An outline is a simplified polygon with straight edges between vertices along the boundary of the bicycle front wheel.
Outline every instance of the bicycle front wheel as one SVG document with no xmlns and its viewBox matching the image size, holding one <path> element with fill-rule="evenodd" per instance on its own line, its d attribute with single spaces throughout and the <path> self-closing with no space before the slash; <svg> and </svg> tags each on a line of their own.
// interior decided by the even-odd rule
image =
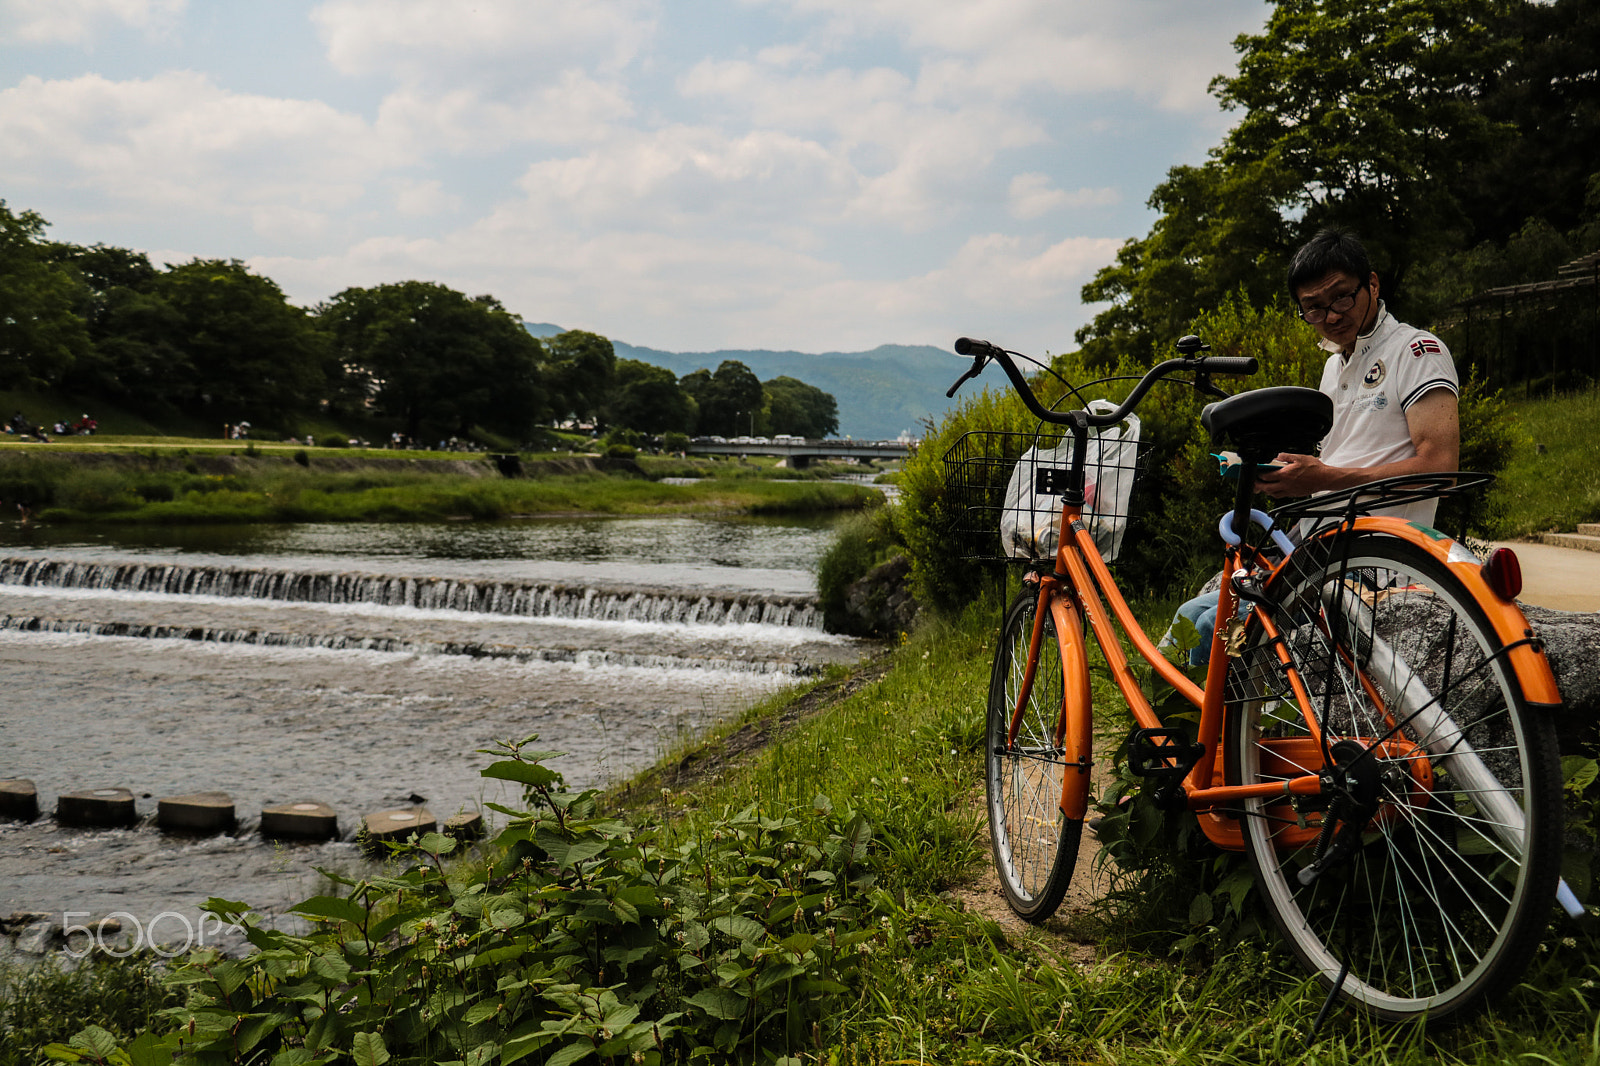
<svg viewBox="0 0 1600 1066">
<path fill-rule="evenodd" d="M 1551 724 L 1530 711 L 1485 612 L 1445 566 L 1420 548 L 1390 535 L 1356 533 L 1312 542 L 1298 550 L 1267 588 L 1272 615 L 1295 670 L 1288 671 L 1256 621 L 1230 687 L 1227 764 L 1230 782 L 1250 784 L 1326 771 L 1338 784 L 1322 796 L 1252 800 L 1240 812 L 1247 853 L 1273 921 L 1301 963 L 1349 1002 L 1385 1020 L 1454 1023 L 1518 980 L 1542 935 L 1558 881 L 1561 818 L 1559 763 Z M 1293 692 L 1291 676 L 1301 679 L 1303 698 Z"/>
<path fill-rule="evenodd" d="M 1065 672 L 1053 620 L 1046 616 L 1034 679 L 1012 742 L 1010 736 L 1012 720 L 1023 685 L 1037 606 L 1037 593 L 1025 588 L 1007 611 L 993 666 L 988 702 L 986 738 L 986 786 L 989 823 L 995 867 L 1008 905 L 1020 918 L 1041 923 L 1055 912 L 1064 896 L 1075 868 L 1083 821 L 1065 818 L 1060 808 L 1066 760 L 1061 738 Z"/>
</svg>

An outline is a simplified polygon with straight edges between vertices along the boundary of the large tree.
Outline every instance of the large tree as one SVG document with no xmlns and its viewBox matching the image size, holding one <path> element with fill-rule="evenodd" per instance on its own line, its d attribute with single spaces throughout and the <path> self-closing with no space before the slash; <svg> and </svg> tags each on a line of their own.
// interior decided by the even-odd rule
<svg viewBox="0 0 1600 1066">
<path fill-rule="evenodd" d="M 612 425 L 651 434 L 673 431 L 686 432 L 691 428 L 694 413 L 688 398 L 671 370 L 632 359 L 619 359 L 616 363 L 612 393 L 604 408 L 604 418 Z"/>
<path fill-rule="evenodd" d="M 182 317 L 161 292 L 161 275 L 143 252 L 97 244 L 91 247 L 63 244 L 53 247 L 53 258 L 75 274 L 81 286 L 79 310 L 86 324 L 92 349 L 76 362 L 63 383 L 69 387 L 118 400 L 131 407 L 146 411 L 173 410 L 185 383 L 195 375 L 181 344 L 187 328 Z"/>
<path fill-rule="evenodd" d="M 545 344 L 548 354 L 548 374 L 556 416 L 592 422 L 597 419 L 611 395 L 617 361 L 613 345 L 609 339 L 587 331 L 569 330 L 548 339 Z"/>
<path fill-rule="evenodd" d="M 704 434 L 735 436 L 757 432 L 765 426 L 764 394 L 760 379 L 743 363 L 736 360 L 724 360 L 714 373 L 701 368 L 682 378 L 679 384 L 693 398 L 698 408 L 697 431 Z"/>
<path fill-rule="evenodd" d="M 307 311 L 289 304 L 274 281 L 254 273 L 239 260 L 196 259 L 158 274 L 155 291 L 179 317 L 179 331 L 173 342 L 188 374 L 168 381 L 177 406 L 226 422 L 246 420 L 287 428 L 297 417 L 314 411 L 323 389 L 326 340 Z"/>
<path fill-rule="evenodd" d="M 364 384 L 377 411 L 392 418 L 413 439 L 467 434 L 475 425 L 520 440 L 530 436 L 538 422 L 549 415 L 542 372 L 542 346 L 491 296 L 470 297 L 437 283 L 411 281 L 344 290 L 320 309 L 319 317 L 332 336 L 338 357 L 352 380 Z"/>
<path fill-rule="evenodd" d="M 0 386 L 11 388 L 54 384 L 60 381 L 78 359 L 89 351 L 90 341 L 82 318 L 77 311 L 80 289 L 72 274 L 54 261 L 42 236 L 47 223 L 35 212 L 14 213 L 0 199 Z"/>
<path fill-rule="evenodd" d="M 1146 355 L 1174 339 L 1195 314 L 1240 288 L 1258 305 L 1278 299 L 1288 257 L 1299 243 L 1322 225 L 1345 224 L 1365 236 L 1393 307 L 1425 317 L 1430 308 L 1407 308 L 1407 279 L 1415 263 L 1462 246 L 1472 227 L 1462 201 L 1467 176 L 1486 156 L 1512 141 L 1515 127 L 1483 106 L 1487 92 L 1518 62 L 1519 44 L 1507 21 L 1527 0 L 1277 0 L 1263 33 L 1238 37 L 1239 71 L 1213 81 L 1212 91 L 1226 108 L 1241 110 L 1241 118 L 1204 165 L 1175 167 L 1149 201 L 1162 214 L 1146 237 L 1132 241 L 1083 289 L 1086 302 L 1111 302 L 1078 337 L 1102 363 L 1123 349 Z"/>
<path fill-rule="evenodd" d="M 776 434 L 788 434 L 814 438 L 829 437 L 838 431 L 837 403 L 832 395 L 817 387 L 787 376 L 781 376 L 763 383 L 766 399 L 770 431 Z"/>
</svg>

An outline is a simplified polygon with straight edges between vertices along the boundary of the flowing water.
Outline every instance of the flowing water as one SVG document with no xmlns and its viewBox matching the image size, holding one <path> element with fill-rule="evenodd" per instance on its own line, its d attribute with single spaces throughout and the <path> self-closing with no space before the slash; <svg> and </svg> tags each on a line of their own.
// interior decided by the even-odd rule
<svg viewBox="0 0 1600 1066">
<path fill-rule="evenodd" d="M 822 632 L 811 568 L 832 535 L 828 523 L 673 518 L 536 520 L 517 523 L 100 530 L 0 529 L 0 778 L 34 779 L 44 816 L 31 824 L 0 822 L 0 916 L 11 911 L 121 913 L 127 927 L 169 911 L 158 939 L 183 940 L 209 894 L 279 909 L 316 889 L 311 865 L 355 871 L 364 863 L 351 840 L 363 814 L 422 803 L 439 818 L 489 802 L 517 804 L 516 792 L 477 776 L 492 741 L 540 733 L 540 746 L 570 753 L 553 764 L 575 786 L 603 785 L 641 768 L 707 725 L 832 663 L 859 659 L 861 644 Z M 151 824 L 159 797 L 208 790 L 228 791 L 240 818 L 234 834 L 204 839 L 163 834 Z M 310 799 L 336 807 L 343 842 L 264 845 L 256 831 L 262 807 Z M 143 823 L 133 829 L 67 829 L 50 817 L 60 793 L 110 787 L 131 788 Z"/>
</svg>

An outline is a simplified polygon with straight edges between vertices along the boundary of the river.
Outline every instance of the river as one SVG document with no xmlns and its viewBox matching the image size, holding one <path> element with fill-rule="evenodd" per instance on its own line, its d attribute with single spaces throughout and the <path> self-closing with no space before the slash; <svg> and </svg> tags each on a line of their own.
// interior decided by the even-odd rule
<svg viewBox="0 0 1600 1066">
<path fill-rule="evenodd" d="M 351 841 L 364 813 L 423 804 L 437 817 L 519 800 L 513 791 L 477 776 L 492 742 L 539 733 L 541 746 L 569 753 L 553 764 L 575 788 L 607 784 L 633 773 L 708 725 L 833 663 L 858 660 L 862 644 L 823 633 L 814 601 L 813 563 L 831 538 L 831 522 L 686 518 L 548 519 L 503 523 L 88 529 L 0 528 L 1 778 L 33 779 L 43 815 L 31 824 L 0 822 L 0 915 L 16 911 L 120 916 L 129 929 L 166 913 L 157 940 L 185 940 L 205 897 L 216 894 L 278 912 L 317 889 L 316 865 L 356 874 L 369 867 Z M 159 798 L 207 790 L 230 793 L 240 820 L 233 834 L 198 838 L 164 834 L 152 822 Z M 320 844 L 265 844 L 257 831 L 262 807 L 304 801 L 327 802 L 338 811 L 341 840 Z M 60 793 L 112 787 L 132 789 L 141 823 L 132 829 L 68 829 L 51 817 Z"/>
</svg>

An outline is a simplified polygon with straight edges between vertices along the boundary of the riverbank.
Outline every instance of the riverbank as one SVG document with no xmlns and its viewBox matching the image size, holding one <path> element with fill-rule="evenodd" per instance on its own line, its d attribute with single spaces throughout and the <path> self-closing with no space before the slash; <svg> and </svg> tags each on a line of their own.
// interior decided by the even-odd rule
<svg viewBox="0 0 1600 1066">
<path fill-rule="evenodd" d="M 1537 1054 L 1551 1061 L 1589 1061 L 1597 1051 L 1588 985 L 1597 975 L 1588 935 L 1569 925 L 1558 929 L 1521 987 L 1498 1006 L 1501 1013 L 1437 1035 L 1385 1029 L 1337 1012 L 1312 1043 L 1308 1035 L 1322 998 L 1270 937 L 1176 947 L 1181 929 L 1134 925 L 1141 903 L 1115 893 L 1095 910 L 1060 916 L 1037 928 L 998 924 L 967 904 L 989 861 L 983 838 L 982 707 L 999 607 L 991 601 L 952 621 L 933 620 L 873 663 L 831 675 L 806 689 L 768 699 L 700 744 L 685 748 L 573 816 L 577 832 L 610 835 L 620 853 L 630 833 L 664 860 L 702 848 L 736 849 L 744 857 L 734 881 L 708 880 L 699 906 L 732 898 L 748 909 L 718 920 L 740 936 L 710 941 L 717 951 L 754 953 L 749 966 L 778 966 L 792 951 L 818 984 L 806 994 L 799 1062 L 1071 1062 L 1251 1064 L 1261 1062 L 1501 1063 Z M 788 889 L 787 863 L 820 864 L 814 888 Z M 664 961 L 685 979 L 717 981 L 687 952 Z M 501 912 L 497 944 L 520 945 L 516 914 Z M 696 1002 L 738 1015 L 729 998 L 696 993 Z M 853 945 L 848 963 L 822 950 L 831 937 Z M 638 902 L 660 890 L 633 886 L 617 897 Z M 850 888 L 833 881 L 839 868 L 850 872 Z M 815 997 L 836 978 L 840 984 L 819 1004 Z M 504 846 L 532 855 L 512 837 Z"/>
<path fill-rule="evenodd" d="M 883 496 L 869 487 L 815 479 L 771 480 L 749 463 L 684 467 L 683 462 L 578 456 L 531 457 L 503 467 L 488 457 L 293 449 L 86 448 L 57 450 L 42 446 L 0 448 L 0 498 L 4 511 L 29 521 L 164 524 L 196 523 L 371 522 L 498 519 L 546 515 L 775 514 L 855 510 L 876 504 Z M 687 483 L 667 483 L 691 471 L 702 479 Z"/>
</svg>

